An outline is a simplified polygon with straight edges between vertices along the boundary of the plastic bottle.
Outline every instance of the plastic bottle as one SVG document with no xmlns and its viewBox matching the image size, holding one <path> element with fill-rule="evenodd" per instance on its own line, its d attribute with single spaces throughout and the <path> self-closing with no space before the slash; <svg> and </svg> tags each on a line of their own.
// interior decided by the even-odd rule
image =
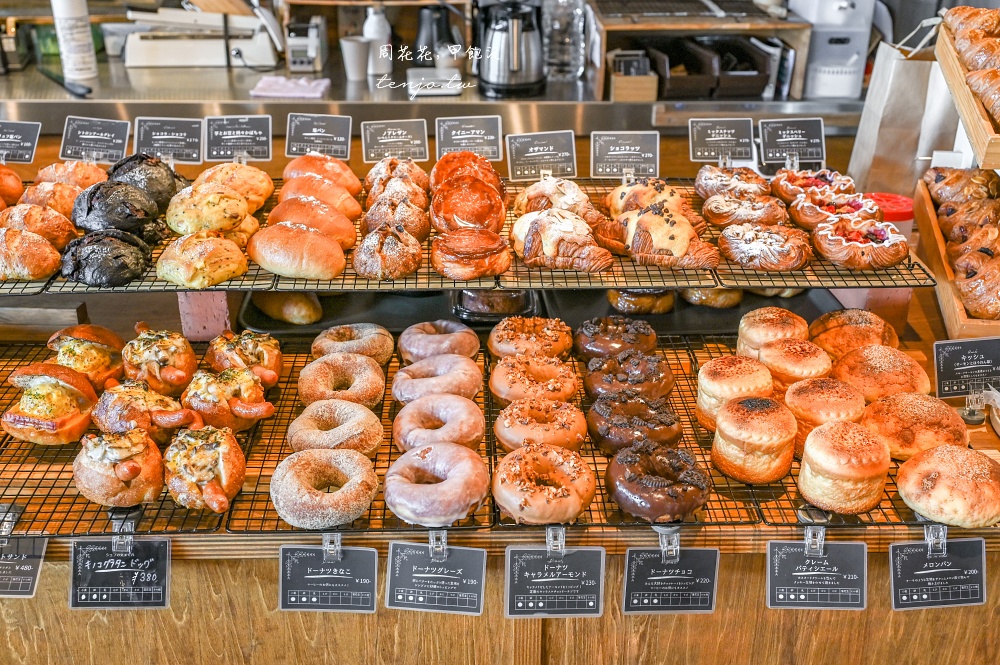
<svg viewBox="0 0 1000 665">
<path fill-rule="evenodd" d="M 585 65 L 585 20 L 582 0 L 545 0 L 543 6 L 543 33 L 546 37 L 546 54 L 547 76 L 550 80 L 561 81 L 575 80 L 582 75 Z"/>
<path fill-rule="evenodd" d="M 54 22 L 60 54 L 63 76 L 69 80 L 80 80 L 97 78 L 98 74 L 96 55 L 87 4 L 86 0 L 51 0 Z"/>
<path fill-rule="evenodd" d="M 392 74 L 393 64 L 391 42 L 391 27 L 381 7 L 368 7 L 367 12 L 367 17 L 363 25 L 362 32 L 364 37 L 372 39 L 369 51 L 368 73 L 376 75 Z"/>
</svg>

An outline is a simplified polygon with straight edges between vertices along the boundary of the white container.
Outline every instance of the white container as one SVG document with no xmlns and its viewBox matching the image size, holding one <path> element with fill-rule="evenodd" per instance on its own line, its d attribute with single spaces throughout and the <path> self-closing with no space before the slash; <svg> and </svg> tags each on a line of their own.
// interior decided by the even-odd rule
<svg viewBox="0 0 1000 665">
<path fill-rule="evenodd" d="M 372 42 L 369 38 L 355 36 L 341 37 L 340 42 L 346 74 L 348 81 L 367 81 L 370 50 Z"/>
<path fill-rule="evenodd" d="M 86 0 L 51 0 L 54 21 L 60 53 L 63 76 L 69 80 L 83 80 L 96 78 L 98 74 L 96 55 Z"/>
<path fill-rule="evenodd" d="M 368 7 L 367 12 L 367 17 L 363 25 L 362 32 L 363 36 L 371 40 L 368 59 L 368 75 L 374 75 L 391 74 L 393 65 L 392 59 L 391 36 L 391 27 L 381 7 Z"/>
</svg>

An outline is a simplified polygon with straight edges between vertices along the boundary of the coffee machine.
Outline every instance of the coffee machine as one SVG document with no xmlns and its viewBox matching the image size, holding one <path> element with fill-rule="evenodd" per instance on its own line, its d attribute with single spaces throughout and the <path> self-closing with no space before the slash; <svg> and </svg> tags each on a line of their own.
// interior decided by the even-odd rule
<svg viewBox="0 0 1000 665">
<path fill-rule="evenodd" d="M 541 94 L 545 88 L 545 68 L 542 29 L 542 15 L 541 0 L 476 0 L 473 5 L 475 45 L 479 50 L 480 58 L 477 62 L 479 89 L 485 96 L 493 98 L 528 97 Z"/>
</svg>

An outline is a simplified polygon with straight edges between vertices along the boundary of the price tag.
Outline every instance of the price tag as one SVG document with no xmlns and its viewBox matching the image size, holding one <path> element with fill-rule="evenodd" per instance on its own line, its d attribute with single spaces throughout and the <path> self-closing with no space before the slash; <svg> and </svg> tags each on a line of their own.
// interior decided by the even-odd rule
<svg viewBox="0 0 1000 665">
<path fill-rule="evenodd" d="M 0 120 L 0 163 L 31 163 L 34 159 L 40 133 L 41 122 L 27 122 Z"/>
<path fill-rule="evenodd" d="M 205 161 L 214 162 L 228 161 L 239 155 L 245 154 L 248 161 L 269 161 L 272 156 L 272 119 L 270 115 L 251 115 L 249 116 L 210 116 L 205 118 Z"/>
<path fill-rule="evenodd" d="M 361 122 L 361 132 L 363 159 L 364 163 L 375 163 L 386 157 L 396 157 L 400 159 L 410 158 L 416 161 L 429 161 L 427 123 L 423 118 L 413 120 L 371 121 Z"/>
<path fill-rule="evenodd" d="M 590 134 L 591 141 L 590 168 L 592 177 L 621 177 L 628 169 L 635 177 L 657 177 L 659 169 L 659 154 L 660 134 L 654 131 L 642 132 L 609 132 L 595 131 Z"/>
<path fill-rule="evenodd" d="M 445 561 L 432 561 L 428 544 L 394 542 L 389 543 L 388 580 L 386 587 L 386 606 L 394 609 L 474 615 L 482 615 L 486 564 L 486 549 L 448 546 Z"/>
<path fill-rule="evenodd" d="M 9 597 L 32 598 L 35 594 L 48 539 L 40 537 L 5 538 L 6 542 L 0 546 L 0 597 Z"/>
<path fill-rule="evenodd" d="M 933 350 L 937 392 L 938 397 L 944 398 L 964 396 L 970 394 L 970 381 L 981 380 L 987 385 L 1000 386 L 1000 337 L 939 341 L 934 343 Z"/>
<path fill-rule="evenodd" d="M 285 157 L 293 157 L 315 152 L 345 160 L 350 156 L 352 122 L 351 116 L 294 113 L 289 113 L 287 121 L 285 151 Z"/>
<path fill-rule="evenodd" d="M 902 610 L 969 605 L 983 605 L 986 601 L 985 540 L 981 538 L 948 540 L 946 556 L 928 558 L 928 544 L 924 542 L 899 543 L 890 545 L 890 557 L 892 604 L 894 610 Z"/>
<path fill-rule="evenodd" d="M 377 563 L 377 550 L 369 548 L 342 547 L 340 561 L 324 562 L 324 548 L 319 546 L 284 545 L 280 547 L 279 607 L 283 610 L 314 611 L 330 611 L 360 613 L 374 613 L 376 609 Z"/>
<path fill-rule="evenodd" d="M 866 608 L 867 584 L 867 547 L 865 543 L 825 542 L 823 556 L 806 556 L 804 541 L 769 541 L 767 553 L 767 607 L 773 609 L 847 609 L 862 610 Z"/>
<path fill-rule="evenodd" d="M 66 116 L 59 156 L 63 160 L 83 160 L 104 163 L 113 163 L 123 158 L 126 153 L 130 125 L 129 121 L 81 117 L 77 116 Z"/>
<path fill-rule="evenodd" d="M 169 605 L 170 557 L 170 540 L 166 538 L 137 538 L 132 539 L 131 551 L 126 553 L 115 553 L 112 539 L 82 540 L 73 541 L 71 562 L 70 609 L 125 609 L 164 608 Z"/>
<path fill-rule="evenodd" d="M 759 134 L 761 141 L 762 162 L 766 164 L 784 163 L 789 152 L 797 154 L 800 163 L 825 162 L 825 136 L 823 119 L 818 118 L 798 118 L 767 120 L 759 120 Z"/>
<path fill-rule="evenodd" d="M 732 162 L 739 161 L 748 161 L 753 159 L 753 123 L 751 118 L 724 118 L 720 119 L 688 119 L 689 135 L 689 159 L 693 162 L 706 162 L 715 163 L 722 157 L 728 156 Z"/>
<path fill-rule="evenodd" d="M 503 157 L 502 123 L 500 115 L 486 116 L 441 117 L 436 119 L 436 151 L 438 161 L 444 155 L 451 152 L 470 151 L 492 161 L 500 161 Z"/>
<path fill-rule="evenodd" d="M 623 610 L 625 614 L 674 613 L 713 613 L 715 608 L 719 560 L 719 549 L 681 548 L 679 561 L 675 564 L 662 564 L 663 556 L 661 549 L 645 549 L 629 548 L 626 552 Z"/>
<path fill-rule="evenodd" d="M 603 612 L 603 601 L 605 550 L 601 547 L 583 547 L 566 550 L 561 558 L 552 557 L 544 547 L 509 546 L 506 550 L 505 613 L 506 618 L 528 618 L 545 616 L 562 617 L 600 617 Z"/>
<path fill-rule="evenodd" d="M 154 117 L 137 117 L 135 121 L 133 151 L 160 157 L 172 156 L 174 162 L 192 164 L 202 164 L 202 153 L 203 123 L 202 119 Z"/>
<path fill-rule="evenodd" d="M 536 180 L 540 178 L 543 170 L 550 171 L 554 177 L 573 178 L 577 175 L 576 163 L 575 136 L 572 130 L 519 134 L 507 134 L 506 141 L 509 175 L 511 180 L 516 181 Z"/>
</svg>

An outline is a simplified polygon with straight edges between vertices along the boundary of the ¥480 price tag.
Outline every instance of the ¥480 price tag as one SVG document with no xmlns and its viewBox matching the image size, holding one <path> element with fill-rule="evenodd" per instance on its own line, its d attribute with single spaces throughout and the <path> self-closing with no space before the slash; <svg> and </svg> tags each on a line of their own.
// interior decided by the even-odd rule
<svg viewBox="0 0 1000 665">
<path fill-rule="evenodd" d="M 125 609 L 164 608 L 169 605 L 170 541 L 165 538 L 134 538 L 128 552 L 116 552 L 111 538 L 101 539 L 75 540 L 72 545 L 71 570 L 70 607 L 74 609 Z"/>
<path fill-rule="evenodd" d="M 280 609 L 285 610 L 372 613 L 376 611 L 377 564 L 377 550 L 368 548 L 344 547 L 340 549 L 341 557 L 338 561 L 325 560 L 323 547 L 286 545 L 280 548 L 280 566 L 279 589 Z"/>
<path fill-rule="evenodd" d="M 14 597 L 29 598 L 34 597 L 48 538 L 38 537 L 11 537 L 2 539 L 7 542 L 0 546 L 0 597 Z"/>
</svg>

